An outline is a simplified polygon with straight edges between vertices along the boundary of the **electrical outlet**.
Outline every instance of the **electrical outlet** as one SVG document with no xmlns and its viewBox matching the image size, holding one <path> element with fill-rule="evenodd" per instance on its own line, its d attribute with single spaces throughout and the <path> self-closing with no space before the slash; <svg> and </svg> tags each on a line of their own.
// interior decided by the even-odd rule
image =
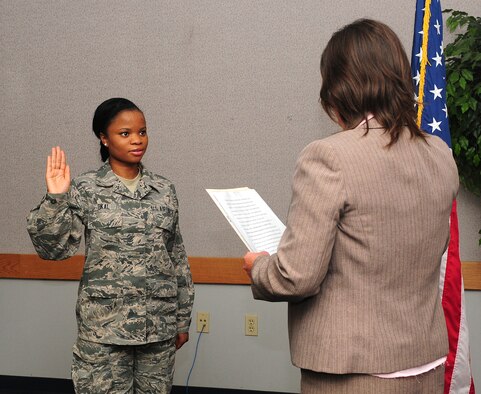
<svg viewBox="0 0 481 394">
<path fill-rule="evenodd" d="M 248 336 L 258 336 L 258 316 L 255 314 L 246 314 L 245 317 L 245 335 Z"/>
<path fill-rule="evenodd" d="M 196 319 L 197 325 L 196 323 L 197 328 L 197 332 L 207 333 L 209 332 L 210 324 L 210 316 L 209 312 L 197 312 L 197 321 Z"/>
</svg>

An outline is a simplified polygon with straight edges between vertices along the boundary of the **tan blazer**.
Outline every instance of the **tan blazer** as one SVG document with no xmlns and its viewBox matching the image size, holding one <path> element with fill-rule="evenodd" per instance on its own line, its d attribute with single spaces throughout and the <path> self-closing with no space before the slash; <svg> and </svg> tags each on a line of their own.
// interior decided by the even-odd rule
<svg viewBox="0 0 481 394">
<path fill-rule="evenodd" d="M 407 129 L 393 147 L 386 148 L 389 138 L 374 120 L 369 122 L 371 129 L 365 136 L 365 126 L 338 133 L 308 145 L 299 157 L 294 176 L 287 226 L 276 254 L 257 258 L 252 272 L 253 280 L 252 289 L 255 298 L 271 301 L 289 301 L 289 332 L 292 361 L 297 367 L 330 373 L 388 373 L 426 364 L 448 354 L 447 332 L 438 288 L 441 257 L 447 246 L 449 235 L 449 214 L 459 186 L 456 166 L 450 150 L 440 138 L 429 136 L 426 143 L 419 139 L 411 139 Z"/>
</svg>

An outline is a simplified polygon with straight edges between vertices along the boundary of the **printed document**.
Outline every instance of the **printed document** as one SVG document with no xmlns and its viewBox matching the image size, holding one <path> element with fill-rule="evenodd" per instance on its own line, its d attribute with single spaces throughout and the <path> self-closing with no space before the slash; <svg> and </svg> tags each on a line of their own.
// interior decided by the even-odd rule
<svg viewBox="0 0 481 394">
<path fill-rule="evenodd" d="M 285 229 L 284 225 L 256 191 L 257 190 L 245 187 L 244 188 L 226 189 L 205 189 L 250 251 L 255 252 L 266 251 L 270 254 L 276 253 L 280 239 Z"/>
</svg>

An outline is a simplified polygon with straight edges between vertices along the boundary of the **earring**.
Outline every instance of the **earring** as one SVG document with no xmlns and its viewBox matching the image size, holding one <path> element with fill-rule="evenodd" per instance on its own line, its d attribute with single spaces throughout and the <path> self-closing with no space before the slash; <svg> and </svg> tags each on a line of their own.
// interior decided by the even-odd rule
<svg viewBox="0 0 481 394">
<path fill-rule="evenodd" d="M 107 147 L 108 146 L 107 143 L 104 143 L 104 146 Z"/>
</svg>

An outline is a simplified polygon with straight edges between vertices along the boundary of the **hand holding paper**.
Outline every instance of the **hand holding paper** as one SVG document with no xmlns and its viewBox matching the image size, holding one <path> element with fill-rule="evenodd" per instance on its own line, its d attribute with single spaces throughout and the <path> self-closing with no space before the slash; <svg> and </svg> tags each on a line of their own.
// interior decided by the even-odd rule
<svg viewBox="0 0 481 394">
<path fill-rule="evenodd" d="M 285 229 L 285 225 L 281 222 L 271 209 L 254 189 L 246 188 L 238 188 L 236 189 L 205 189 L 208 193 L 247 247 L 252 252 L 266 251 L 270 254 L 276 253 L 280 239 Z"/>
<path fill-rule="evenodd" d="M 268 253 L 264 251 L 265 252 L 249 252 L 245 254 L 244 259 L 244 263 L 242 268 L 246 271 L 247 275 L 252 279 L 252 277 L 251 272 L 254 265 L 254 261 L 260 256 L 265 255 L 269 255 Z"/>
</svg>

